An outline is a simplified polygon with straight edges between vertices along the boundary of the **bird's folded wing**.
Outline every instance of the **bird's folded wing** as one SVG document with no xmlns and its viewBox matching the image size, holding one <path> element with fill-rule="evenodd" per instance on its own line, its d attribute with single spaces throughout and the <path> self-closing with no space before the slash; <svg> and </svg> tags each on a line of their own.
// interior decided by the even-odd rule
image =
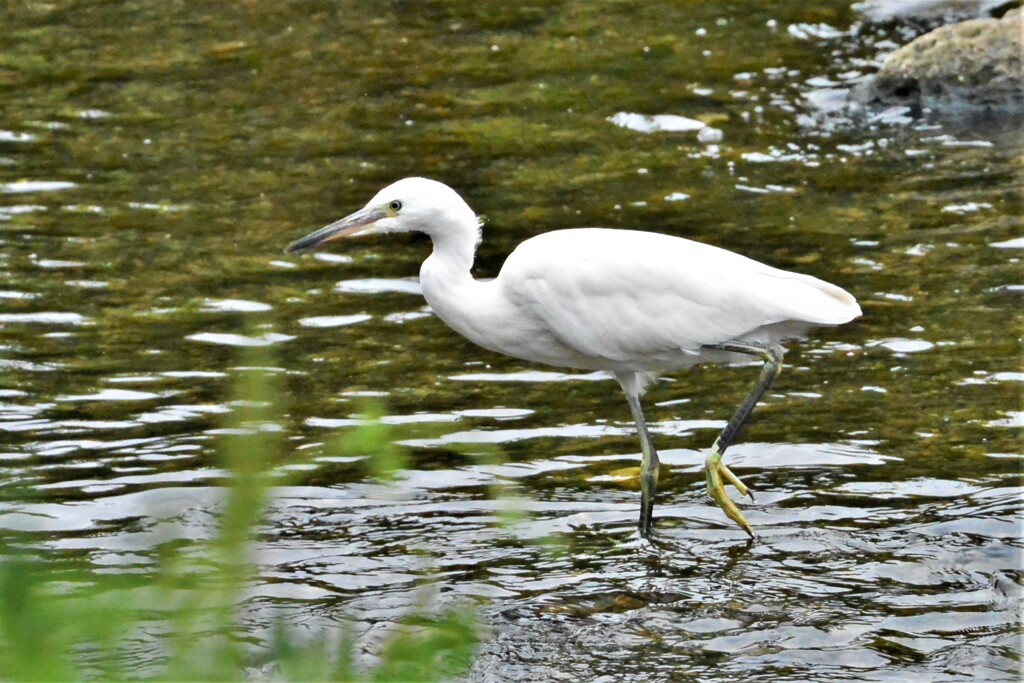
<svg viewBox="0 0 1024 683">
<path fill-rule="evenodd" d="M 736 339 L 771 324 L 787 321 L 837 325 L 860 314 L 853 297 L 839 288 L 812 277 L 778 270 L 728 251 L 679 238 L 651 233 L 598 229 L 555 231 L 524 242 L 509 258 L 499 278 L 510 301 L 564 343 L 583 354 L 620 361 L 672 351 L 695 352 L 701 347 Z"/>
</svg>

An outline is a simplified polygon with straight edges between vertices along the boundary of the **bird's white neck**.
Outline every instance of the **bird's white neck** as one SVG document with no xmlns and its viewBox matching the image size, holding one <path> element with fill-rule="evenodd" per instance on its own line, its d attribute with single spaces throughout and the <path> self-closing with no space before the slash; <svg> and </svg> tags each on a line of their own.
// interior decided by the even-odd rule
<svg viewBox="0 0 1024 683">
<path fill-rule="evenodd" d="M 448 226 L 443 230 L 432 231 L 428 233 L 432 240 L 433 250 L 428 260 L 433 260 L 451 274 L 455 271 L 469 273 L 473 265 L 476 247 L 479 241 L 479 226 L 475 223 L 471 226 L 464 224 L 456 226 Z"/>
<path fill-rule="evenodd" d="M 480 223 L 467 205 L 465 212 L 450 217 L 446 224 L 434 226 L 428 232 L 433 244 L 433 252 L 423 263 L 420 270 L 420 281 L 424 297 L 438 316 L 447 324 L 471 339 L 475 339 L 471 322 L 483 314 L 485 309 L 483 305 L 484 285 L 474 279 L 471 273 L 477 244 L 480 238 Z"/>
<path fill-rule="evenodd" d="M 425 274 L 430 280 L 431 271 L 437 270 L 453 280 L 463 274 L 468 276 L 473 264 L 476 247 L 481 238 L 481 223 L 470 207 L 456 196 L 456 203 L 448 206 L 444 209 L 424 218 L 418 227 L 431 238 L 434 250 L 421 269 L 421 279 Z"/>
</svg>

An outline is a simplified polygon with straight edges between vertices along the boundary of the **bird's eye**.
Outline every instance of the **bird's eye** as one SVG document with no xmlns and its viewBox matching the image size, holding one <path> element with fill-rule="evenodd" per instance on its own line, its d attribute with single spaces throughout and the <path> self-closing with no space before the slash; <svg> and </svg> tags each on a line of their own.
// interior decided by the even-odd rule
<svg viewBox="0 0 1024 683">
<path fill-rule="evenodd" d="M 402 208 L 402 202 L 398 200 L 393 200 L 388 205 L 391 210 L 397 212 Z"/>
</svg>

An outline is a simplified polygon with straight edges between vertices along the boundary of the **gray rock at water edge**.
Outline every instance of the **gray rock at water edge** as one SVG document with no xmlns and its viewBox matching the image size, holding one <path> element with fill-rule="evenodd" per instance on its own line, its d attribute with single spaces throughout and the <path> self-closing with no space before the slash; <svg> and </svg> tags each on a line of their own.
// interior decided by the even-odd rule
<svg viewBox="0 0 1024 683">
<path fill-rule="evenodd" d="M 961 20 L 988 16 L 994 11 L 1009 4 L 1010 0 L 866 0 L 852 5 L 868 22 L 881 23 L 893 21 L 935 23 L 948 23 Z"/>
<path fill-rule="evenodd" d="M 1024 15 L 1020 8 L 1007 13 L 1002 19 L 977 19 L 941 27 L 921 36 L 889 55 L 874 78 L 858 86 L 851 94 L 853 100 L 864 104 L 905 105 L 921 105 L 940 110 L 965 109 L 999 111 L 1021 111 L 1024 107 L 1024 74 L 1022 70 L 1022 54 L 1024 50 Z"/>
</svg>

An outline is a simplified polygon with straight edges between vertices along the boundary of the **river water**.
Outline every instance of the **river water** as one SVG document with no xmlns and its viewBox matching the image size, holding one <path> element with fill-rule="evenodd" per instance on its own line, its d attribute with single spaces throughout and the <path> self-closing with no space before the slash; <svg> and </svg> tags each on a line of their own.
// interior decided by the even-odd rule
<svg viewBox="0 0 1024 683">
<path fill-rule="evenodd" d="M 31 493 L 32 500 L 3 502 L 0 529 L 29 531 L 39 546 L 88 560 L 99 572 L 147 573 L 164 543 L 189 543 L 214 534 L 222 474 L 214 446 L 233 407 L 232 382 L 253 369 L 245 352 L 261 347 L 281 390 L 278 429 L 295 461 L 290 485 L 277 489 L 258 548 L 259 576 L 243 607 L 256 650 L 276 618 L 316 634 L 349 625 L 368 655 L 410 608 L 472 605 L 486 630 L 470 680 L 1015 680 L 1020 673 L 1022 386 L 1021 145 L 1019 123 L 893 110 L 852 113 L 840 107 L 842 92 L 908 35 L 898 26 L 865 26 L 847 3 L 485 2 L 81 3 L 6 4 L 0 35 L 0 487 Z M 645 409 L 663 460 L 654 545 L 636 541 L 639 448 L 620 389 L 605 377 L 526 365 L 473 348 L 428 313 L 414 277 L 430 243 L 408 236 L 345 243 L 317 256 L 284 257 L 289 241 L 359 207 L 384 184 L 410 174 L 433 176 L 457 188 L 487 222 L 475 274 L 492 278 L 515 243 L 549 229 L 589 225 L 650 229 L 697 239 L 836 282 L 859 297 L 864 317 L 791 346 L 785 370 L 726 459 L 758 494 L 744 511 L 760 537 L 752 545 L 705 496 L 700 449 L 708 446 L 754 380 L 756 369 L 707 367 L 670 377 L 648 392 Z M 407 454 L 407 468 L 388 484 L 368 473 L 363 454 L 336 445 L 375 412 Z M 628 114 L 697 118 L 723 133 L 718 143 L 691 131 L 650 131 L 659 122 Z"/>
</svg>

